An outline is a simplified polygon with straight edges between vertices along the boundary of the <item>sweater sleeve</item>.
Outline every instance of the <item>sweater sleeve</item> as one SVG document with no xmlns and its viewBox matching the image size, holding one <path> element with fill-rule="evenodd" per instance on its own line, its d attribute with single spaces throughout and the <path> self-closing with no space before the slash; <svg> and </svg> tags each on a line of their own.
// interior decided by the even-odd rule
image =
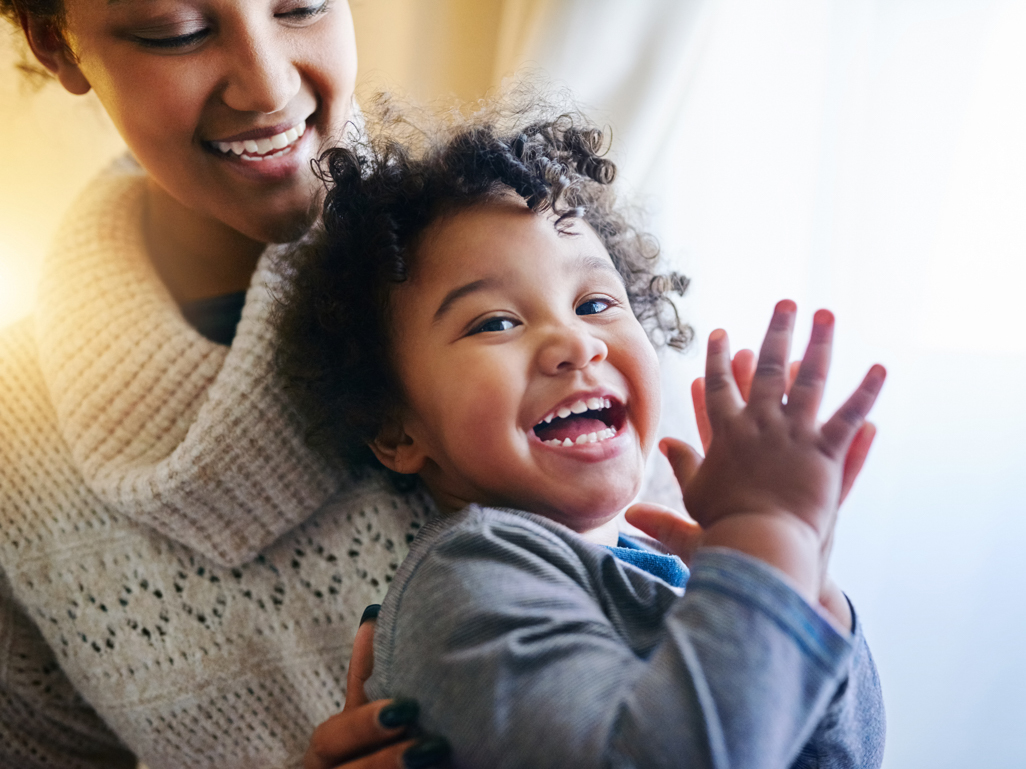
<svg viewBox="0 0 1026 769">
<path fill-rule="evenodd" d="M 397 599 L 383 610 L 374 652 L 382 670 L 375 673 L 374 693 L 416 697 L 421 703 L 424 728 L 446 735 L 453 742 L 455 766 L 480 767 L 650 766 L 727 767 L 781 767 L 793 764 L 827 712 L 851 665 L 853 646 L 768 567 L 731 551 L 707 551 L 697 556 L 686 595 L 670 606 L 654 649 L 644 659 L 633 651 L 603 609 L 606 598 L 591 584 L 582 562 L 565 542 L 510 526 L 453 529 L 437 539 L 410 575 Z"/>
<path fill-rule="evenodd" d="M 838 688 L 825 715 L 819 723 L 812 737 L 802 750 L 792 769 L 876 769 L 882 765 L 886 729 L 882 692 L 876 668 L 853 606 L 854 650 L 846 677 Z"/>
<path fill-rule="evenodd" d="M 53 654 L 35 626 L 10 595 L 4 576 L 0 571 L 0 766 L 18 769 L 135 769 L 135 758 L 92 709 L 76 692 L 56 662 Z"/>
</svg>

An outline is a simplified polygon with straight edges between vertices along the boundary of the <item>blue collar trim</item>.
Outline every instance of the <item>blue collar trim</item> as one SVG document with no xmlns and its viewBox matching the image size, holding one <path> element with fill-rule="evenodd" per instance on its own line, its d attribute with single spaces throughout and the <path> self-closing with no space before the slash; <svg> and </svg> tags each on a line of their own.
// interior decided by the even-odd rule
<svg viewBox="0 0 1026 769">
<path fill-rule="evenodd" d="M 618 540 L 617 546 L 606 546 L 619 560 L 628 563 L 649 573 L 674 587 L 680 588 L 684 587 L 690 575 L 689 570 L 680 558 L 676 556 L 656 552 L 621 534 Z"/>
</svg>

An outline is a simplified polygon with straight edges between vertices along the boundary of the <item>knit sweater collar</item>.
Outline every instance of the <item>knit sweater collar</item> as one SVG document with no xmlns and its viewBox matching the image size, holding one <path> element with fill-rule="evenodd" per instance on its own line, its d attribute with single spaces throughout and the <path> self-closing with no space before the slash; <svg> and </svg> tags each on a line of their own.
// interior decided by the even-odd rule
<svg viewBox="0 0 1026 769">
<path fill-rule="evenodd" d="M 146 256 L 142 228 L 146 182 L 139 172 L 103 176 L 78 200 L 59 231 L 43 270 L 36 321 L 39 358 L 61 433 L 80 475 L 100 500 L 115 511 L 184 544 L 224 566 L 247 561 L 318 508 L 341 484 L 341 475 L 303 445 L 302 432 L 271 373 L 273 343 L 269 320 L 278 276 L 274 270 L 275 248 L 264 253 L 254 274 L 232 348 L 209 342 L 186 322 Z"/>
</svg>

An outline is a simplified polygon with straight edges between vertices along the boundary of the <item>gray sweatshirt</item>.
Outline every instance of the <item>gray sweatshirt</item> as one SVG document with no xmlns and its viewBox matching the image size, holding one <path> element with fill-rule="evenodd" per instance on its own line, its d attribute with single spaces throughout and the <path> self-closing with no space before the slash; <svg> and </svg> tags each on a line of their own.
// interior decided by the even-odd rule
<svg viewBox="0 0 1026 769">
<path fill-rule="evenodd" d="M 422 728 L 451 740 L 455 767 L 718 767 L 878 767 L 883 759 L 884 721 L 881 691 L 872 658 L 857 624 L 853 635 L 841 634 L 764 563 L 727 549 L 709 549 L 696 555 L 684 597 L 657 577 L 617 559 L 608 549 L 587 542 L 563 526 L 532 514 L 471 506 L 456 514 L 438 517 L 424 526 L 392 583 L 379 616 L 374 642 L 375 668 L 366 690 L 372 698 L 406 696 L 420 701 Z"/>
</svg>

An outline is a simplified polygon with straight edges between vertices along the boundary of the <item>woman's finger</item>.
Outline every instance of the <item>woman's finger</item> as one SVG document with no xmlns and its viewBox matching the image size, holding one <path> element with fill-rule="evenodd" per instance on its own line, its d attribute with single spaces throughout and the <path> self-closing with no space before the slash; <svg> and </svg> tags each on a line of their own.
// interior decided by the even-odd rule
<svg viewBox="0 0 1026 769">
<path fill-rule="evenodd" d="M 878 395 L 886 377 L 886 371 L 883 366 L 875 363 L 854 393 L 849 398 L 822 427 L 821 432 L 825 442 L 823 447 L 833 455 L 846 454 L 849 447 L 855 436 L 862 426 Z"/>
<path fill-rule="evenodd" d="M 742 409 L 744 403 L 733 377 L 727 334 L 722 328 L 711 332 L 708 342 L 704 388 L 704 401 L 709 421 L 714 432 L 719 421 Z"/>
<path fill-rule="evenodd" d="M 843 502 L 860 472 L 866 459 L 876 433 L 876 427 L 872 422 L 864 421 L 854 438 L 845 457 L 842 479 L 840 498 L 840 502 Z"/>
<path fill-rule="evenodd" d="M 788 362 L 791 338 L 793 332 L 796 309 L 795 303 L 790 300 L 781 300 L 776 306 L 767 332 L 761 347 L 748 401 L 751 405 L 761 407 L 767 404 L 779 405 L 783 398 L 787 384 Z"/>
<path fill-rule="evenodd" d="M 304 769 L 328 769 L 390 746 L 404 735 L 407 728 L 416 721 L 420 709 L 415 701 L 407 699 L 381 700 L 348 708 L 332 716 L 316 728 L 312 736 L 304 761 Z"/>
<path fill-rule="evenodd" d="M 834 315 L 827 310 L 819 310 L 815 314 L 809 343 L 798 370 L 797 376 L 790 387 L 786 409 L 787 413 L 809 420 L 814 420 L 820 406 L 830 364 L 834 327 Z"/>
<path fill-rule="evenodd" d="M 372 754 L 364 756 L 336 765 L 332 765 L 331 769 L 425 769 L 441 766 L 451 753 L 451 747 L 446 739 L 439 737 L 429 736 L 414 740 L 406 740 L 379 750 Z"/>
<path fill-rule="evenodd" d="M 381 605 L 373 604 L 366 608 L 361 618 L 360 623 L 354 642 L 347 674 L 347 691 L 345 709 L 362 705 L 368 702 L 364 692 L 364 684 L 369 678 L 373 671 L 373 641 L 377 615 Z"/>
<path fill-rule="evenodd" d="M 662 505 L 642 502 L 631 506 L 625 514 L 627 522 L 641 530 L 664 545 L 670 552 L 678 556 L 686 563 L 690 563 L 691 557 L 699 545 L 702 532 L 700 525 L 680 513 Z"/>
</svg>

